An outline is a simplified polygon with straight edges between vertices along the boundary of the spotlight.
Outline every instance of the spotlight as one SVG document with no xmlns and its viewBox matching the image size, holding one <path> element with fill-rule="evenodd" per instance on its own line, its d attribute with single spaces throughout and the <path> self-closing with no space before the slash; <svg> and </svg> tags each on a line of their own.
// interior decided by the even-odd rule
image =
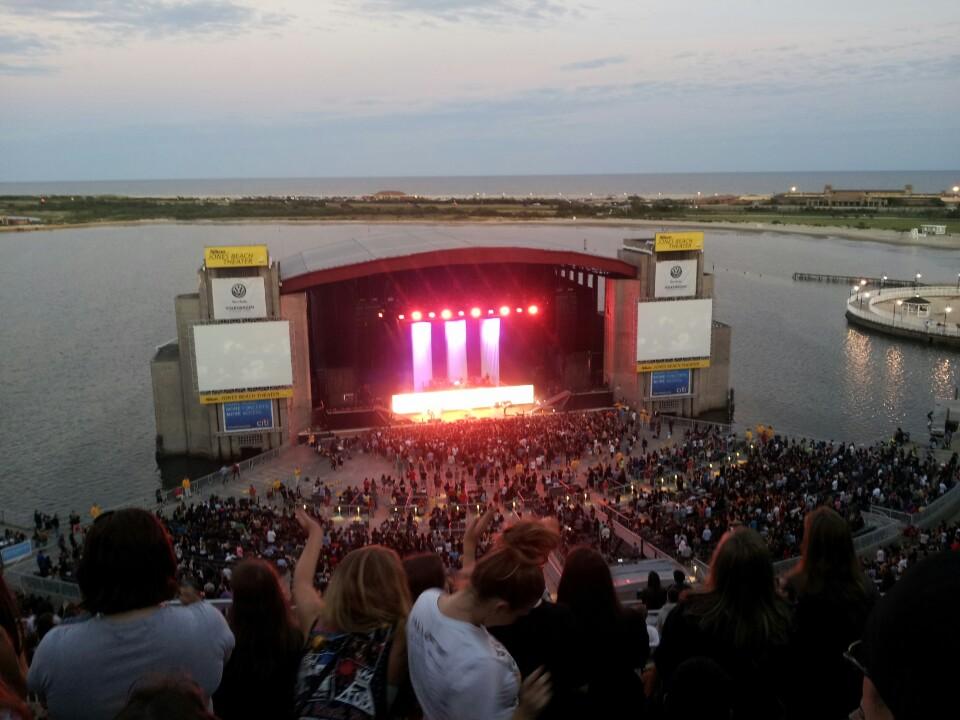
<svg viewBox="0 0 960 720">
<path fill-rule="evenodd" d="M 502 316 L 506 316 L 510 314 L 510 308 L 506 306 L 501 306 L 499 310 L 500 315 Z"/>
<path fill-rule="evenodd" d="M 432 319 L 436 317 L 436 316 L 435 312 L 431 311 L 428 313 L 428 317 Z"/>
<path fill-rule="evenodd" d="M 405 320 L 405 315 L 403 314 L 399 314 L 398 317 L 399 320 Z"/>
<path fill-rule="evenodd" d="M 517 307 L 515 310 L 516 313 L 523 313 L 523 308 L 521 307 Z"/>
<path fill-rule="evenodd" d="M 422 318 L 422 313 L 419 311 L 413 311 L 411 314 L 411 318 L 415 321 L 420 321 Z"/>
<path fill-rule="evenodd" d="M 382 319 L 384 315 L 382 311 L 378 311 L 377 316 Z"/>
<path fill-rule="evenodd" d="M 492 309 L 488 309 L 488 315 L 492 315 L 494 314 L 494 310 Z"/>
<path fill-rule="evenodd" d="M 460 317 L 464 317 L 465 313 L 463 310 L 459 310 L 458 312 L 458 316 Z"/>
<path fill-rule="evenodd" d="M 538 313 L 539 309 L 537 305 L 530 305 L 527 310 L 528 314 L 535 315 Z"/>
<path fill-rule="evenodd" d="M 443 309 L 441 312 L 441 318 L 445 320 L 449 320 L 452 316 L 452 312 L 448 309 Z"/>
<path fill-rule="evenodd" d="M 481 313 L 481 312 L 480 308 L 476 307 L 475 307 L 471 309 L 470 313 L 471 317 L 476 318 L 480 317 Z"/>
</svg>

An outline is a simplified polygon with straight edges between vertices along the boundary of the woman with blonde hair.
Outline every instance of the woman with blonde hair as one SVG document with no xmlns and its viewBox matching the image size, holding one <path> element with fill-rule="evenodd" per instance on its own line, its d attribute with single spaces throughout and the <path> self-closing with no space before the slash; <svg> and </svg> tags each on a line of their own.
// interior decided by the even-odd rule
<svg viewBox="0 0 960 720">
<path fill-rule="evenodd" d="M 507 625 L 526 614 L 542 600 L 545 589 L 543 568 L 548 556 L 560 543 L 557 530 L 535 521 L 522 521 L 502 533 L 491 550 L 474 563 L 473 550 L 465 544 L 465 570 L 470 574 L 463 587 L 449 596 L 436 589 L 425 590 L 416 602 L 407 625 L 408 653 L 411 680 L 419 702 L 430 720 L 527 720 L 538 715 L 550 698 L 549 676 L 539 668 L 522 682 L 516 663 L 507 650 L 487 631 L 487 627 Z"/>
<path fill-rule="evenodd" d="M 314 579 L 323 541 L 323 530 L 316 520 L 301 510 L 297 510 L 296 518 L 307 534 L 307 542 L 295 568 L 293 594 L 300 626 L 307 639 L 305 654 L 300 664 L 296 690 L 295 715 L 300 719 L 383 718 L 388 717 L 390 705 L 406 674 L 406 649 L 404 625 L 410 606 L 409 592 L 400 559 L 394 551 L 378 545 L 371 545 L 351 551 L 338 563 L 323 597 L 315 589 Z"/>
</svg>

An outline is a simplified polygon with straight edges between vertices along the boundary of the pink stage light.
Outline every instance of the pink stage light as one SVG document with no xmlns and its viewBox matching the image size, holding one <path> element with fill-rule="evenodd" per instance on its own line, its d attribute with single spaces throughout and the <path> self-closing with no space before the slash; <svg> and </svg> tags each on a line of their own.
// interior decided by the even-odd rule
<svg viewBox="0 0 960 720">
<path fill-rule="evenodd" d="M 502 316 L 506 316 L 510 314 L 510 308 L 506 306 L 501 306 L 499 310 L 500 315 Z"/>
<path fill-rule="evenodd" d="M 523 308 L 521 307 L 517 307 L 515 310 L 516 313 L 523 313 Z"/>
<path fill-rule="evenodd" d="M 463 310 L 459 310 L 458 312 L 458 316 L 460 317 L 464 317 L 465 313 Z"/>
<path fill-rule="evenodd" d="M 420 321 L 422 318 L 422 313 L 419 311 L 412 311 L 411 316 L 412 320 L 416 321 Z"/>
<path fill-rule="evenodd" d="M 452 312 L 448 309 L 443 309 L 441 312 L 441 318 L 445 320 L 449 320 L 452 316 Z"/>
<path fill-rule="evenodd" d="M 432 319 L 436 317 L 436 316 L 435 312 L 431 311 L 428 313 L 428 317 Z"/>
<path fill-rule="evenodd" d="M 382 311 L 378 311 L 378 318 L 380 318 L 382 319 L 384 315 Z"/>
<path fill-rule="evenodd" d="M 480 308 L 476 307 L 475 307 L 471 309 L 470 313 L 471 317 L 476 318 L 480 317 L 481 313 L 481 312 Z"/>
<path fill-rule="evenodd" d="M 405 319 L 405 315 L 403 314 L 399 314 L 398 317 L 398 319 L 402 321 L 403 320 Z"/>
<path fill-rule="evenodd" d="M 537 305 L 530 305 L 528 308 L 528 314 L 532 315 L 536 315 L 538 313 L 539 309 Z"/>
<path fill-rule="evenodd" d="M 494 310 L 492 309 L 488 309 L 488 315 L 492 315 L 494 314 Z"/>
</svg>

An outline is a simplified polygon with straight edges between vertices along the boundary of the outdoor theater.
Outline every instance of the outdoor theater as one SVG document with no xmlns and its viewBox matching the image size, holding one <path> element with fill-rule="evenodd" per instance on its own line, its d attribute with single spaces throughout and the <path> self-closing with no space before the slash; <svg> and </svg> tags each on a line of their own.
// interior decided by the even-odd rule
<svg viewBox="0 0 960 720">
<path fill-rule="evenodd" d="M 519 240 L 510 244 L 461 240 L 452 233 L 421 238 L 383 236 L 324 244 L 278 261 L 270 257 L 266 246 L 207 248 L 197 293 L 176 298 L 178 338 L 157 349 L 152 365 L 159 455 L 185 454 L 227 459 L 262 451 L 321 432 L 412 422 L 432 422 L 603 407 L 622 401 L 647 412 L 696 417 L 728 410 L 730 328 L 713 318 L 713 277 L 703 269 L 703 233 L 674 233 L 587 249 L 572 242 Z"/>
</svg>

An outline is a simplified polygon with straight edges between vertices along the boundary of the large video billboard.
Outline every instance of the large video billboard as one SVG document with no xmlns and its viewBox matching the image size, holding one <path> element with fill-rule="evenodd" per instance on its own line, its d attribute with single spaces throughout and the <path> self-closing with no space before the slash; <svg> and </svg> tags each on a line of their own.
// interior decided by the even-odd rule
<svg viewBox="0 0 960 720">
<path fill-rule="evenodd" d="M 683 358 L 710 357 L 712 318 L 712 298 L 655 302 L 639 302 L 637 314 L 637 361 L 664 360 Z"/>
<path fill-rule="evenodd" d="M 266 388 L 292 385 L 292 372 L 289 327 L 288 321 L 264 321 L 266 322 L 229 323 L 193 326 L 198 389 L 200 393 L 255 388 Z"/>
</svg>

